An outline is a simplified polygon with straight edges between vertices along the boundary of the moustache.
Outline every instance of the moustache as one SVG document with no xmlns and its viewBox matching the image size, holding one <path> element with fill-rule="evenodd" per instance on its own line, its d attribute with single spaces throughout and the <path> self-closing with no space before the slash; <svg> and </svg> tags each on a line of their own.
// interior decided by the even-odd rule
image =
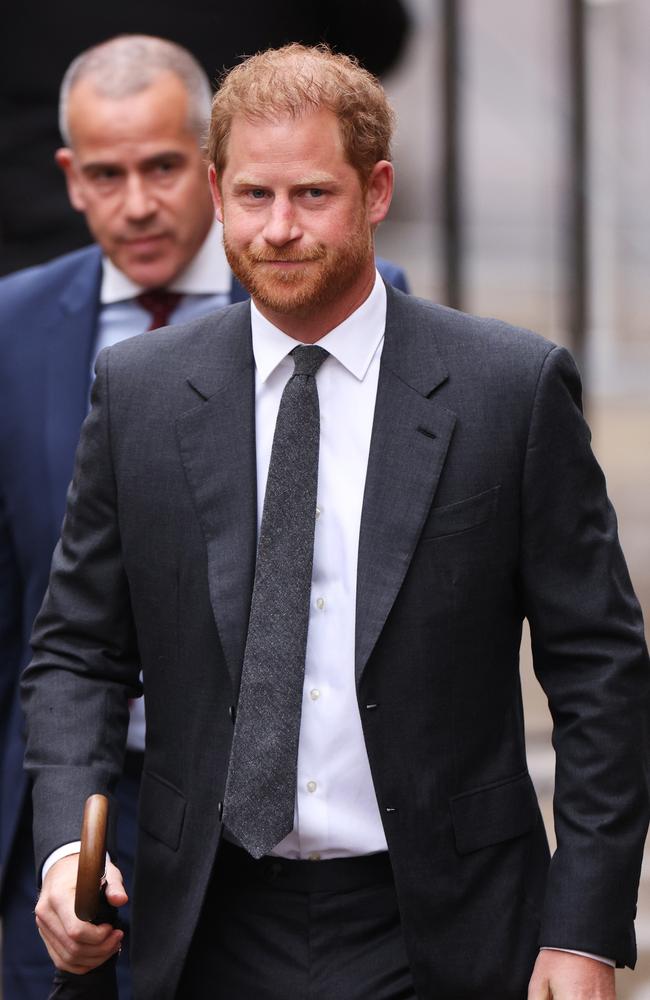
<svg viewBox="0 0 650 1000">
<path fill-rule="evenodd" d="M 252 263 L 271 263 L 275 262 L 292 263 L 297 263 L 316 262 L 324 259 L 327 253 L 326 248 L 322 245 L 318 245 L 312 248 L 303 250 L 299 252 L 282 250 L 274 251 L 267 249 L 262 250 L 248 247 L 247 256 Z"/>
</svg>

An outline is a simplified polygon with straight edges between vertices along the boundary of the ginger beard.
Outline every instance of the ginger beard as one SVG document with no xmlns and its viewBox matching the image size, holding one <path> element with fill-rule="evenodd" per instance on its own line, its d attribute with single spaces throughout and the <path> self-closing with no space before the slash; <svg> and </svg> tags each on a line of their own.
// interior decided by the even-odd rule
<svg viewBox="0 0 650 1000">
<path fill-rule="evenodd" d="M 365 209 L 361 207 L 358 218 L 345 243 L 332 247 L 320 242 L 307 247 L 282 249 L 268 245 L 257 247 L 249 244 L 242 249 L 235 247 L 228 237 L 227 219 L 224 217 L 224 246 L 228 262 L 234 274 L 258 304 L 279 314 L 309 314 L 315 308 L 331 303 L 353 286 L 374 251 L 372 232 Z M 304 266 L 296 265 L 288 269 L 274 268 L 272 262 L 279 261 L 302 262 Z"/>
</svg>

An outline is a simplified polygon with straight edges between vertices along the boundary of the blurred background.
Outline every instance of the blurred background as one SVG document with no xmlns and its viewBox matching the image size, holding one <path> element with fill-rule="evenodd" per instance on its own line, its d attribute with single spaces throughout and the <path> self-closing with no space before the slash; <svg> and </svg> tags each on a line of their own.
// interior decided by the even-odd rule
<svg viewBox="0 0 650 1000">
<path fill-rule="evenodd" d="M 349 18 L 374 31 L 373 70 L 381 73 L 400 120 L 396 148 L 397 192 L 391 216 L 378 233 L 379 252 L 405 267 L 416 295 L 531 328 L 572 349 L 584 377 L 586 411 L 593 430 L 595 451 L 605 470 L 633 580 L 647 616 L 650 605 L 650 215 L 650 3 L 641 0 L 403 0 L 412 24 L 391 67 L 390 38 L 404 25 L 377 22 L 373 0 L 349 0 L 341 9 L 337 37 L 345 38 Z M 0 141 L 0 273 L 87 243 L 89 237 L 67 203 L 62 182 L 51 163 L 58 140 L 50 106 L 65 66 L 83 47 L 123 30 L 157 32 L 185 44 L 203 58 L 213 33 L 203 31 L 203 54 L 184 35 L 179 8 L 160 0 L 155 21 L 149 21 L 141 3 L 131 3 L 129 19 L 103 25 L 101 12 L 75 17 L 81 5 L 63 0 L 58 5 L 26 4 L 12 13 L 12 26 L 0 48 L 0 107 L 9 114 Z M 554 764 L 547 707 L 531 670 L 528 644 L 524 642 L 522 656 L 531 768 L 552 836 L 551 803 Z M 650 866 L 644 869 L 637 926 L 640 962 L 636 974 L 618 973 L 621 1000 L 650 1000 Z M 276 41 L 259 21 L 258 45 L 230 43 L 233 51 L 249 51 Z M 225 60 L 202 58 L 212 78 Z M 215 3 L 193 4 L 214 21 Z M 79 30 L 61 33 L 65 18 Z M 267 3 L 278 27 L 278 5 Z M 302 0 L 303 15 L 313 5 Z"/>
</svg>

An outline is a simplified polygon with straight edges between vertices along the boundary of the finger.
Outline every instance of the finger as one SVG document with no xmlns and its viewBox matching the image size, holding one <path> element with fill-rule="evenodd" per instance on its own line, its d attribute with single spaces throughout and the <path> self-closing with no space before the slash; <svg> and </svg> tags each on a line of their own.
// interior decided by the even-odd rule
<svg viewBox="0 0 650 1000">
<path fill-rule="evenodd" d="M 106 868 L 106 898 L 109 903 L 116 907 L 123 906 L 128 900 L 128 895 L 125 889 L 122 877 L 118 868 L 109 861 Z"/>
<path fill-rule="evenodd" d="M 42 935 L 47 950 L 52 960 L 57 967 L 76 974 L 86 972 L 103 964 L 120 951 L 120 942 L 110 941 L 108 949 L 97 951 L 72 948 L 68 948 L 52 941 L 46 935 Z"/>
<path fill-rule="evenodd" d="M 105 893 L 107 901 L 113 906 L 118 908 L 126 904 L 128 900 L 128 896 L 122 882 L 108 882 L 106 885 L 106 889 Z"/>
<path fill-rule="evenodd" d="M 527 1000 L 553 1000 L 552 992 L 549 985 L 547 978 L 537 975 L 533 975 L 529 984 L 527 996 Z"/>
<path fill-rule="evenodd" d="M 52 893 L 41 896 L 35 910 L 37 923 L 55 938 L 68 939 L 76 944 L 94 946 L 102 946 L 113 930 L 110 924 L 95 925 L 79 920 L 74 913 L 72 895 L 68 893 Z"/>
<path fill-rule="evenodd" d="M 113 937 L 107 941 L 105 947 L 98 949 L 86 946 L 77 948 L 77 946 L 67 947 L 66 943 L 54 938 L 43 928 L 39 926 L 39 931 L 47 949 L 49 955 L 56 967 L 75 974 L 82 974 L 101 965 L 120 950 L 121 942 L 121 937 L 117 940 Z"/>
</svg>

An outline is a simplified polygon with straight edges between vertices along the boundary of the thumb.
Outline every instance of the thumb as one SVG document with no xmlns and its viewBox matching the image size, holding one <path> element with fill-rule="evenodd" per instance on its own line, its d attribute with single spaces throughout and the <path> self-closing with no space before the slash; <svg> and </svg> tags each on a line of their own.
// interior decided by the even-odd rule
<svg viewBox="0 0 650 1000">
<path fill-rule="evenodd" d="M 124 905 L 128 900 L 128 896 L 124 887 L 122 876 L 118 868 L 109 861 L 106 868 L 106 899 L 112 906 L 119 907 Z"/>
</svg>

